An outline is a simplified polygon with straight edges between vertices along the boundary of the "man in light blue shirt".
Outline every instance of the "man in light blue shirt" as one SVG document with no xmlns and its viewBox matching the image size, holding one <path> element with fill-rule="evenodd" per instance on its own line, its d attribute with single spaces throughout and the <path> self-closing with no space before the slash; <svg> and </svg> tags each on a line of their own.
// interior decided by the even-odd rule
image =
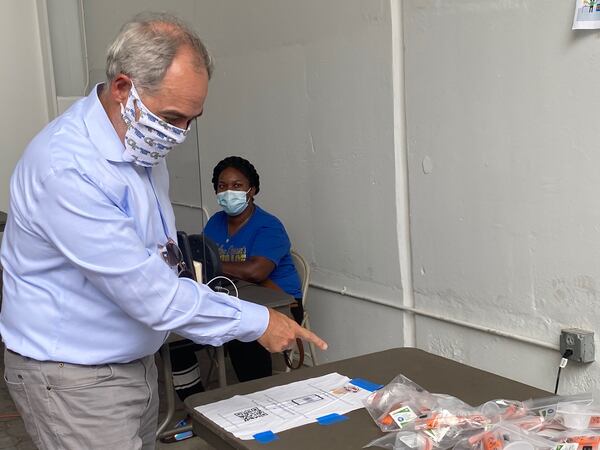
<svg viewBox="0 0 600 450">
<path fill-rule="evenodd" d="M 175 145 L 183 141 L 193 119 L 201 115 L 212 67 L 209 55 L 198 37 L 177 19 L 162 15 L 136 19 L 125 25 L 110 48 L 107 61 L 107 83 L 96 86 L 91 93 L 43 129 L 28 146 L 11 177 L 10 209 L 0 256 L 4 274 L 3 304 L 0 319 L 0 332 L 5 345 L 5 379 L 32 438 L 39 448 L 153 448 L 157 414 L 156 373 L 153 357 L 171 330 L 198 343 L 218 345 L 233 339 L 259 342 L 272 352 L 288 348 L 297 337 L 311 340 L 324 349 L 326 344 L 288 318 L 272 310 L 219 293 L 189 279 L 178 277 L 172 260 L 176 230 L 168 192 L 168 174 L 164 158 Z"/>
</svg>

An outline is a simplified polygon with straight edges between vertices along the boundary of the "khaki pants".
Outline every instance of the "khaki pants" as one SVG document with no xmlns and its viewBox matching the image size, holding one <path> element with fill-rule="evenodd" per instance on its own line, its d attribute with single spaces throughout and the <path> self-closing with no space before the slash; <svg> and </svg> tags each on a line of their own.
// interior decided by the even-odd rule
<svg viewBox="0 0 600 450">
<path fill-rule="evenodd" d="M 55 362 L 41 362 L 6 350 L 4 355 L 5 365 L 4 379 L 30 436 L 37 447 L 45 450 L 154 449 L 158 410 L 157 373 L 153 355 L 125 364 L 113 364 L 86 366 Z"/>
</svg>

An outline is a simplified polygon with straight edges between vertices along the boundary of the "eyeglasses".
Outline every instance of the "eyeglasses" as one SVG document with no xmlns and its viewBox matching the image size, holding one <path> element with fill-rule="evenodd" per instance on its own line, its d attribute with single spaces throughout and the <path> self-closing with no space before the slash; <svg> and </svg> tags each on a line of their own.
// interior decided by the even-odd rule
<svg viewBox="0 0 600 450">
<path fill-rule="evenodd" d="M 184 260 L 183 259 L 183 255 L 180 248 L 178 246 L 172 239 L 169 239 L 167 243 L 163 248 L 161 252 L 163 258 L 166 263 L 171 267 L 177 269 L 177 275 L 180 277 L 194 279 L 195 281 L 195 276 L 188 268 Z"/>
</svg>

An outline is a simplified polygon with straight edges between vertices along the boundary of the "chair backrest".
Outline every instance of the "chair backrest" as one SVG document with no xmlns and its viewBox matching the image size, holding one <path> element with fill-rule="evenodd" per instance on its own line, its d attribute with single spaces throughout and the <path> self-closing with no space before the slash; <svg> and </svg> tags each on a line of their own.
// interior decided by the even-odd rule
<svg viewBox="0 0 600 450">
<path fill-rule="evenodd" d="M 202 282 L 207 283 L 215 277 L 222 274 L 222 267 L 218 248 L 215 242 L 202 234 L 193 234 L 188 236 L 192 260 L 202 263 Z"/>
<path fill-rule="evenodd" d="M 301 281 L 302 297 L 302 305 L 304 309 L 306 306 L 306 301 L 307 293 L 309 285 L 310 277 L 310 266 L 306 261 L 299 253 L 294 250 L 291 251 L 291 256 Z"/>
<path fill-rule="evenodd" d="M 206 225 L 206 224 L 210 218 L 210 216 L 208 210 L 205 206 L 203 206 L 201 207 L 204 217 L 204 225 Z"/>
<path fill-rule="evenodd" d="M 182 254 L 182 258 L 188 270 L 194 275 L 194 279 L 197 279 L 198 274 L 195 273 L 195 269 L 193 263 L 190 246 L 187 233 L 183 231 L 177 231 L 177 244 Z"/>
</svg>

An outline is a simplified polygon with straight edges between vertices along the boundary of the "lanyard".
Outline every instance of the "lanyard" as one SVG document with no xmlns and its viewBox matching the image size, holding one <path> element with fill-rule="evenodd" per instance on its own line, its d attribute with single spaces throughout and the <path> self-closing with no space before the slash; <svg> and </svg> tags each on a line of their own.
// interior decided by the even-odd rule
<svg viewBox="0 0 600 450">
<path fill-rule="evenodd" d="M 168 232 L 168 227 L 161 208 L 160 201 L 156 192 L 153 181 L 151 176 L 152 172 L 151 168 L 145 166 L 146 173 L 148 177 L 150 184 L 155 197 L 164 233 L 166 238 L 166 243 L 171 239 Z"/>
</svg>

